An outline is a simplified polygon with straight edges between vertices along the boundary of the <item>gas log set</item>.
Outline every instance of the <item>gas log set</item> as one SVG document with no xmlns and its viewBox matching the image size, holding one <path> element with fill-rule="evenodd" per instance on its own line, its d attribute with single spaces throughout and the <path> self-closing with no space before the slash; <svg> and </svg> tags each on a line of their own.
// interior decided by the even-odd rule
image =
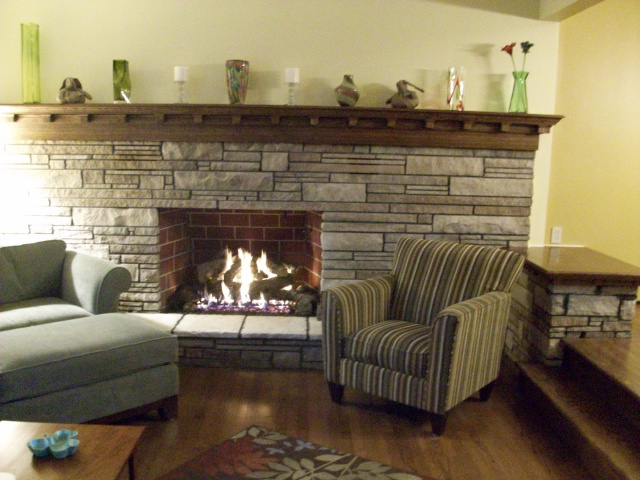
<svg viewBox="0 0 640 480">
<path fill-rule="evenodd" d="M 249 252 L 239 248 L 236 256 L 227 248 L 215 259 L 197 266 L 197 282 L 181 284 L 167 301 L 165 310 L 169 312 L 189 312 L 187 313 L 286 315 L 310 316 L 315 315 L 320 293 L 314 288 L 303 282 L 296 281 L 297 266 L 284 263 L 276 264 L 268 259 L 264 250 L 260 257 L 255 257 Z"/>
</svg>

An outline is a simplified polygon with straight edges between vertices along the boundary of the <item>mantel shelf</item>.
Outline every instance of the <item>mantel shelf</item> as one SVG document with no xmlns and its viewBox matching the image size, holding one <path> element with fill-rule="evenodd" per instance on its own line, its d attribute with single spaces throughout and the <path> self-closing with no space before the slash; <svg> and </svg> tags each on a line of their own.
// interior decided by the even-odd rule
<svg viewBox="0 0 640 480">
<path fill-rule="evenodd" d="M 292 143 L 403 146 L 410 147 L 464 148 L 537 151 L 539 135 L 549 133 L 552 126 L 561 120 L 562 116 L 483 112 L 462 112 L 442 110 L 404 110 L 384 108 L 243 105 L 173 104 L 94 104 L 70 105 L 38 104 L 34 105 L 0 105 L 0 140 L 119 141 L 154 141 Z"/>
</svg>

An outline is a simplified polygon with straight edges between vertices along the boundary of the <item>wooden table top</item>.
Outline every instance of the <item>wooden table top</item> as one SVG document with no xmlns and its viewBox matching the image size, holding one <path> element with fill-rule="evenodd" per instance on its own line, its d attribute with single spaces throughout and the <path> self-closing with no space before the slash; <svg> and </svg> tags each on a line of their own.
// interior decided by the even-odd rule
<svg viewBox="0 0 640 480">
<path fill-rule="evenodd" d="M 55 480 L 116 480 L 135 449 L 145 427 L 77 424 L 62 424 L 0 421 L 0 472 L 12 473 L 19 480 L 36 480 L 40 479 Z M 78 431 L 79 447 L 74 455 L 61 459 L 56 459 L 52 456 L 37 459 L 27 447 L 27 442 L 32 439 L 41 437 L 45 434 L 50 435 L 56 431 L 65 428 Z"/>
<path fill-rule="evenodd" d="M 535 272 L 557 283 L 597 284 L 602 285 L 625 285 L 640 286 L 640 268 L 617 259 L 585 247 L 546 247 L 531 247 L 518 251 L 525 256 L 525 271 Z"/>
</svg>

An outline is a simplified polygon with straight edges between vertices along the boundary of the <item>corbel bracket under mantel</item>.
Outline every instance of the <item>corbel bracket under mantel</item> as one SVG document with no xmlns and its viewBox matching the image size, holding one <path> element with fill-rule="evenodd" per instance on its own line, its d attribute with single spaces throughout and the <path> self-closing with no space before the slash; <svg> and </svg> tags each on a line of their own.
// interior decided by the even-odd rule
<svg viewBox="0 0 640 480">
<path fill-rule="evenodd" d="M 538 149 L 539 135 L 548 132 L 563 116 L 506 113 L 435 110 L 407 110 L 383 108 L 245 105 L 173 104 L 97 104 L 65 105 L 39 104 L 35 105 L 0 105 L 0 140 L 117 141 L 143 141 L 226 142 L 374 145 L 416 147 L 462 148 L 533 151 Z"/>
</svg>

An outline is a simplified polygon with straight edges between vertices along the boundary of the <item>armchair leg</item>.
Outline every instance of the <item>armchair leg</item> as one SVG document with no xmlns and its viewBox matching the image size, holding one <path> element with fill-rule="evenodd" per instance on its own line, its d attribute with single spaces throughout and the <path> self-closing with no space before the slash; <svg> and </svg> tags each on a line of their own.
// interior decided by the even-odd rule
<svg viewBox="0 0 640 480">
<path fill-rule="evenodd" d="M 342 404 L 342 400 L 344 391 L 344 386 L 333 382 L 328 382 L 329 389 L 332 401 L 337 404 Z"/>
<path fill-rule="evenodd" d="M 489 400 L 491 394 L 495 384 L 495 381 L 493 381 L 488 384 L 480 389 L 479 393 L 480 401 L 485 402 Z"/>
<path fill-rule="evenodd" d="M 434 435 L 439 436 L 443 435 L 445 429 L 447 418 L 447 414 L 440 414 L 430 413 L 430 419 L 432 427 L 432 431 Z"/>
</svg>

